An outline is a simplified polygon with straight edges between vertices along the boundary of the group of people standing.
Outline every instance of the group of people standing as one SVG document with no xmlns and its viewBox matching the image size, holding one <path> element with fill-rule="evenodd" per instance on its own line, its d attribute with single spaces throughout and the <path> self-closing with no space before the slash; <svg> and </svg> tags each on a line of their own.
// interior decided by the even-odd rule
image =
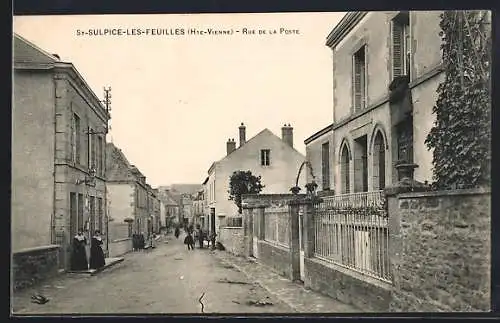
<svg viewBox="0 0 500 323">
<path fill-rule="evenodd" d="M 95 231 L 90 244 L 90 257 L 87 256 L 86 246 L 88 242 L 87 241 L 87 237 L 84 235 L 83 230 L 79 230 L 73 239 L 73 245 L 71 259 L 71 269 L 75 271 L 82 271 L 90 269 L 99 269 L 105 266 L 105 258 L 104 253 L 102 247 L 103 242 L 100 231 L 98 230 Z M 89 258 L 89 262 L 87 259 Z"/>
<path fill-rule="evenodd" d="M 184 239 L 184 244 L 187 245 L 188 250 L 194 250 L 195 246 L 195 240 L 197 240 L 199 244 L 199 248 L 202 249 L 204 248 L 204 241 L 212 242 L 212 247 L 215 242 L 215 236 L 213 233 L 209 238 L 202 228 L 198 225 L 195 231 L 192 225 L 185 228 L 186 236 Z M 174 234 L 176 238 L 179 238 L 180 232 L 180 228 L 176 227 Z"/>
</svg>

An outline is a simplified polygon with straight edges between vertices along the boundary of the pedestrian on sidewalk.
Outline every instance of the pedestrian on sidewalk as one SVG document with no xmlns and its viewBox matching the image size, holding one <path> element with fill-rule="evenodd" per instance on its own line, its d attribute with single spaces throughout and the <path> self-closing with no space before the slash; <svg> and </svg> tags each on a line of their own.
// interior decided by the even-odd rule
<svg viewBox="0 0 500 323">
<path fill-rule="evenodd" d="M 210 238 L 211 250 L 215 250 L 216 237 L 217 235 L 216 233 L 212 231 L 210 234 Z"/>
<path fill-rule="evenodd" d="M 83 233 L 81 228 L 76 235 L 73 240 L 71 262 L 71 269 L 75 271 L 81 271 L 88 270 L 88 265 L 86 251 L 85 247 L 87 244 L 87 240 Z"/>
<path fill-rule="evenodd" d="M 105 260 L 104 253 L 101 246 L 103 243 L 101 235 L 99 230 L 96 230 L 93 237 L 92 238 L 91 242 L 90 261 L 90 269 L 99 269 L 105 266 Z"/>
<path fill-rule="evenodd" d="M 200 249 L 203 249 L 204 237 L 204 233 L 202 229 L 200 228 L 202 227 L 198 228 L 198 240 Z"/>
<path fill-rule="evenodd" d="M 180 234 L 180 230 L 178 226 L 175 228 L 175 233 L 174 234 L 177 239 L 178 239 Z"/>
<path fill-rule="evenodd" d="M 186 236 L 184 240 L 184 245 L 185 243 L 188 247 L 188 250 L 194 250 L 194 240 L 192 235 L 190 231 L 188 231 Z"/>
</svg>

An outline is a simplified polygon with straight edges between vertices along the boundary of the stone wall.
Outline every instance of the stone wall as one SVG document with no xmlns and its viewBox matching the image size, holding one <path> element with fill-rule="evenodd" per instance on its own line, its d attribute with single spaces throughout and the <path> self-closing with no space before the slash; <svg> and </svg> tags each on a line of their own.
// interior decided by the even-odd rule
<svg viewBox="0 0 500 323">
<path fill-rule="evenodd" d="M 394 288 L 390 307 L 390 311 L 427 311 L 431 312 L 442 311 L 490 311 L 491 230 L 490 223 L 491 204 L 489 191 L 479 190 L 458 190 L 450 191 L 400 194 L 390 206 L 389 213 L 401 218 L 392 229 L 391 258 L 394 280 Z"/>
<path fill-rule="evenodd" d="M 292 279 L 292 268 L 290 250 L 287 248 L 276 245 L 263 240 L 258 240 L 258 247 L 259 261 L 265 265 L 270 267 L 277 271 L 278 273 L 287 278 Z"/>
<path fill-rule="evenodd" d="M 220 235 L 218 239 L 226 249 L 226 251 L 238 256 L 243 256 L 245 253 L 245 248 L 244 244 L 245 242 L 243 228 L 233 227 L 222 227 L 220 230 Z"/>
<path fill-rule="evenodd" d="M 366 276 L 316 258 L 305 258 L 305 277 L 304 286 L 311 289 L 327 295 L 347 304 L 350 304 L 358 308 L 363 312 L 387 312 L 389 305 L 391 294 L 391 284 Z"/>
<path fill-rule="evenodd" d="M 13 253 L 12 271 L 13 289 L 17 290 L 31 286 L 39 282 L 58 274 L 59 260 L 59 251 L 60 247 L 57 245 L 48 245 L 39 247 L 24 249 Z"/>
</svg>

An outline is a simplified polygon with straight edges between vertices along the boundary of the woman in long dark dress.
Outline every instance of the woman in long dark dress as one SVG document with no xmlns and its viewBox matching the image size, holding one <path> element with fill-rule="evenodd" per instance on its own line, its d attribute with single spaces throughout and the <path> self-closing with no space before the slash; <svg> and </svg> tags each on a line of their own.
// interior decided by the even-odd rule
<svg viewBox="0 0 500 323">
<path fill-rule="evenodd" d="M 88 265 L 86 251 L 85 247 L 87 243 L 87 239 L 83 234 L 82 230 L 79 230 L 78 234 L 74 236 L 73 243 L 72 253 L 71 260 L 71 269 L 75 271 L 88 270 Z"/>
<path fill-rule="evenodd" d="M 188 231 L 186 236 L 184 240 L 184 244 L 186 244 L 188 248 L 188 250 L 194 250 L 194 240 L 192 235 L 190 231 Z"/>
<path fill-rule="evenodd" d="M 96 230 L 94 236 L 93 236 L 91 241 L 90 262 L 90 268 L 93 269 L 97 269 L 102 268 L 105 264 L 105 260 L 104 253 L 101 246 L 103 243 L 99 230 Z"/>
</svg>

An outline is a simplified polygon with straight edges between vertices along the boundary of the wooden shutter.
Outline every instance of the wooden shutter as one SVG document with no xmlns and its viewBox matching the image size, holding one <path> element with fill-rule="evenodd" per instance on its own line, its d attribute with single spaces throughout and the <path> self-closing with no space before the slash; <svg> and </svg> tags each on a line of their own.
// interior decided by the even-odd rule
<svg viewBox="0 0 500 323">
<path fill-rule="evenodd" d="M 70 138 L 71 154 L 71 161 L 74 162 L 76 161 L 76 144 L 75 146 L 76 136 L 75 132 L 76 128 L 76 123 L 75 116 L 76 115 L 72 114 L 71 123 L 71 130 L 70 128 L 71 134 Z"/>
<path fill-rule="evenodd" d="M 76 153 L 75 160 L 76 158 L 75 162 L 78 164 L 80 164 L 80 160 L 81 140 L 81 130 L 80 119 L 76 114 L 74 115 L 75 121 L 75 136 L 76 134 L 75 143 L 75 155 Z"/>
<path fill-rule="evenodd" d="M 402 75 L 403 71 L 403 55 L 406 55 L 403 52 L 403 40 L 404 42 L 403 27 L 397 22 L 392 20 L 392 62 L 393 66 L 392 70 L 393 74 L 393 79 L 397 77 Z"/>
<path fill-rule="evenodd" d="M 357 56 L 356 54 L 354 57 L 354 80 L 353 84 L 354 90 L 354 112 L 358 111 L 361 107 L 362 94 L 361 91 L 361 72 L 362 74 L 360 61 Z"/>
</svg>

